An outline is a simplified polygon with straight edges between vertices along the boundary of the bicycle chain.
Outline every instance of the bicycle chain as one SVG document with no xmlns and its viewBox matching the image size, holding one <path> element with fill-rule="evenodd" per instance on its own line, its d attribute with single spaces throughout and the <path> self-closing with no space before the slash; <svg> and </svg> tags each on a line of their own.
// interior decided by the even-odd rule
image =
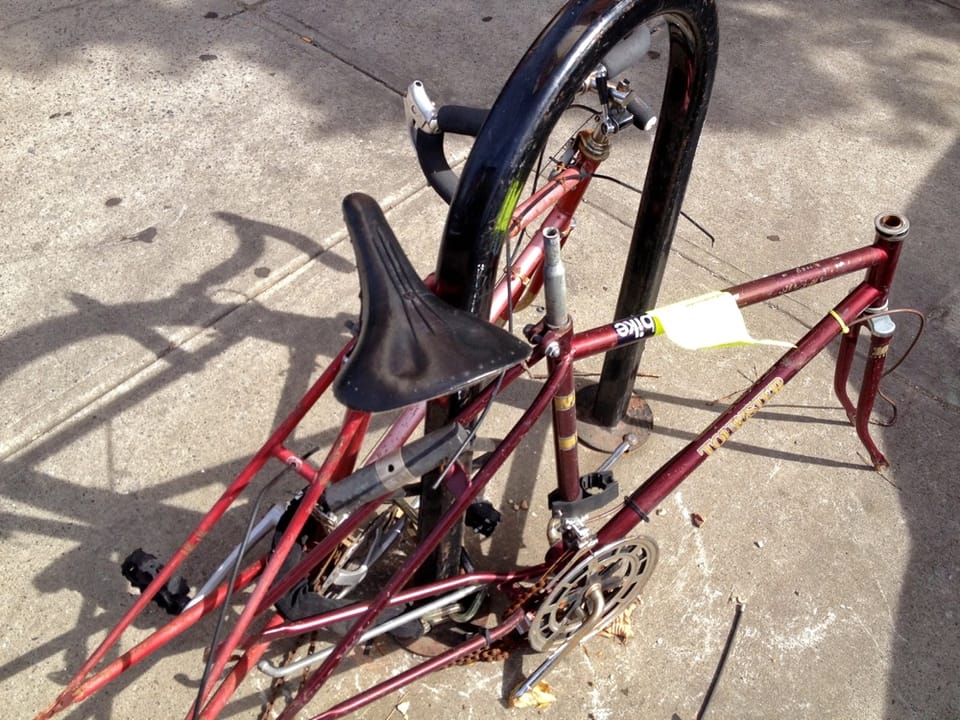
<svg viewBox="0 0 960 720">
<path fill-rule="evenodd" d="M 510 633 L 496 641 L 462 657 L 456 661 L 454 665 L 468 665 L 478 662 L 498 662 L 506 659 L 524 643 L 515 633 Z M 548 568 L 536 583 L 526 592 L 522 594 L 515 600 L 501 613 L 501 617 L 509 617 L 535 596 L 544 592 L 557 567 L 563 562 L 569 559 L 567 554 L 564 554 Z"/>
</svg>

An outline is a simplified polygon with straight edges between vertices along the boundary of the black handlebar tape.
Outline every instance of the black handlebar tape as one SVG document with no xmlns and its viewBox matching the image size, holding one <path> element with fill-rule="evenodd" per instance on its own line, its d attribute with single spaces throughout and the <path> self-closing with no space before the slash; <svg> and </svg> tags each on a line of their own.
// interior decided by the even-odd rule
<svg viewBox="0 0 960 720">
<path fill-rule="evenodd" d="M 451 133 L 476 137 L 488 115 L 488 109 L 453 105 L 440 107 L 437 112 L 437 122 L 439 129 L 442 133 Z"/>
<path fill-rule="evenodd" d="M 656 126 L 658 119 L 656 113 L 650 105 L 640 98 L 635 97 L 627 104 L 627 109 L 633 116 L 633 124 L 640 129 L 644 131 L 650 131 Z"/>
<path fill-rule="evenodd" d="M 458 177 L 451 169 L 444 155 L 442 134 L 430 134 L 416 129 L 414 139 L 414 144 L 419 165 L 429 184 L 447 204 L 451 202 L 458 183 Z"/>
<path fill-rule="evenodd" d="M 488 114 L 486 109 L 455 105 L 440 107 L 437 112 L 437 124 L 440 132 L 436 134 L 425 133 L 419 130 L 415 132 L 414 143 L 419 164 L 429 184 L 447 204 L 451 202 L 458 183 L 458 177 L 451 169 L 443 151 L 443 137 L 446 132 L 476 137 Z"/>
</svg>

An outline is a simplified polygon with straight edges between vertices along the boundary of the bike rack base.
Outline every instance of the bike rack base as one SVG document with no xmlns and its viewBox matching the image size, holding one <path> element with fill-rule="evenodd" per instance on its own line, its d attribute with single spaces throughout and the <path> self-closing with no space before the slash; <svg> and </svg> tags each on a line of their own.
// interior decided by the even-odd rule
<svg viewBox="0 0 960 720">
<path fill-rule="evenodd" d="M 624 414 L 614 426 L 600 425 L 594 416 L 593 410 L 599 383 L 593 383 L 577 388 L 577 434 L 581 443 L 594 450 L 611 453 L 622 443 L 626 435 L 633 435 L 636 439 L 632 444 L 634 449 L 645 442 L 649 437 L 653 428 L 653 413 L 646 401 L 634 391 L 629 398 Z"/>
</svg>

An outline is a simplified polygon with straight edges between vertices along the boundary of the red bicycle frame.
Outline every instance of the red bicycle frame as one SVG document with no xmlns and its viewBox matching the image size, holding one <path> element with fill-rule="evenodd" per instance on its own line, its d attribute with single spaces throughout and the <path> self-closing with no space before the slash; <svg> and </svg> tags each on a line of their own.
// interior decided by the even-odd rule
<svg viewBox="0 0 960 720">
<path fill-rule="evenodd" d="M 472 572 L 420 585 L 410 585 L 416 571 L 461 518 L 548 407 L 553 413 L 558 495 L 564 501 L 576 501 L 580 494 L 573 373 L 575 361 L 632 347 L 659 333 L 650 314 L 633 314 L 632 303 L 615 322 L 575 333 L 571 323 L 550 329 L 542 325 L 528 334 L 534 346 L 530 360 L 477 391 L 464 407 L 452 408 L 453 420 L 465 426 L 478 419 L 496 394 L 540 360 L 547 359 L 548 376 L 538 395 L 472 478 L 456 463 L 443 479 L 455 500 L 375 597 L 305 620 L 286 622 L 270 608 L 359 529 L 383 500 L 374 501 L 348 516 L 303 556 L 294 569 L 281 575 L 281 566 L 324 488 L 354 473 L 371 415 L 347 409 L 341 430 L 320 467 L 284 445 L 294 429 L 331 384 L 354 344 L 348 343 L 230 486 L 49 708 L 37 717 L 46 718 L 85 698 L 220 607 L 228 596 L 226 583 L 115 660 L 93 673 L 114 645 L 259 472 L 273 459 L 308 483 L 303 500 L 272 550 L 240 572 L 232 590 L 257 583 L 241 616 L 214 654 L 209 676 L 220 684 L 203 690 L 199 717 L 214 718 L 271 642 L 348 621 L 352 626 L 306 681 L 280 717 L 289 718 L 305 705 L 386 608 L 424 601 L 471 586 L 499 589 L 515 600 L 520 584 L 550 574 L 565 555 L 554 547 L 541 565 L 506 573 Z M 695 439 L 622 500 L 622 506 L 595 535 L 600 548 L 623 537 L 652 513 L 653 509 L 837 336 L 842 335 L 835 379 L 837 395 L 877 467 L 887 463 L 868 434 L 868 421 L 891 337 L 882 328 L 872 327 L 870 351 L 856 406 L 846 394 L 846 385 L 864 314 L 876 321 L 883 317 L 907 222 L 897 215 L 878 217 L 873 245 L 727 289 L 740 308 L 834 278 L 866 270 L 866 278 Z M 507 236 L 518 237 L 536 221 L 542 222 L 490 295 L 483 294 L 500 252 L 500 242 L 477 242 L 467 249 L 476 256 L 461 257 L 464 245 L 449 238 L 481 237 L 495 227 L 507 192 L 520 189 L 505 180 L 523 176 L 538 145 L 513 132 L 516 118 L 500 112 L 496 120 L 511 128 L 486 132 L 475 147 L 478 162 L 465 167 L 463 187 L 483 206 L 461 214 L 462 227 L 448 228 L 438 264 L 438 290 L 472 311 L 490 299 L 489 317 L 495 321 L 505 319 L 526 293 L 535 293 L 543 282 L 544 228 L 553 228 L 566 241 L 575 213 L 601 159 L 579 155 L 572 166 L 562 168 L 526 201 L 507 213 Z M 673 45 L 661 128 L 654 148 L 634 238 L 657 238 L 656 248 L 631 248 L 631 268 L 649 255 L 656 268 L 628 273 L 651 287 L 628 293 L 634 299 L 656 291 L 703 117 L 715 59 L 715 19 L 712 3 L 664 2 L 671 14 Z M 528 612 L 521 607 L 513 610 L 494 628 L 326 710 L 319 718 L 337 718 L 498 640 L 522 624 Z M 539 124 L 528 133 L 537 139 L 550 132 L 560 110 L 551 85 L 542 83 L 533 108 L 529 88 L 514 82 L 502 97 L 506 105 L 526 106 Z M 584 24 L 577 14 L 561 13 L 535 44 L 525 64 L 554 63 L 558 43 Z M 369 457 L 370 464 L 401 448 L 424 420 L 423 404 L 405 409 Z M 618 26 L 614 3 L 588 3 L 577 12 L 598 13 L 604 29 Z M 594 67 L 607 47 L 587 43 L 580 49 L 583 68 Z M 508 159 L 491 174 L 481 161 L 505 156 L 499 143 L 512 143 Z M 253 620 L 268 613 L 266 627 L 254 631 Z M 604 43 L 611 46 L 620 39 L 604 30 Z M 476 275 L 471 286 L 458 275 Z M 638 4 L 630 12 L 639 16 L 646 10 Z"/>
<path fill-rule="evenodd" d="M 556 350 L 549 359 L 549 377 L 540 393 L 482 469 L 469 480 L 458 466 L 446 481 L 459 499 L 375 599 L 305 621 L 284 623 L 276 615 L 262 635 L 247 635 L 251 620 L 262 613 L 352 533 L 367 516 L 366 509 L 358 512 L 304 557 L 294 570 L 274 583 L 284 543 L 291 543 L 306 519 L 306 510 L 292 521 L 271 561 L 259 560 L 239 575 L 237 588 L 259 577 L 257 589 L 227 640 L 218 649 L 211 676 L 218 677 L 237 648 L 245 650 L 199 717 L 215 717 L 237 685 L 272 641 L 353 619 L 352 627 L 282 715 L 286 718 L 307 702 L 385 607 L 413 602 L 472 585 L 507 587 L 546 571 L 546 564 L 513 573 L 470 573 L 420 587 L 403 589 L 421 562 L 484 487 L 548 406 L 554 408 L 557 487 L 564 499 L 574 499 L 579 486 L 575 442 L 571 443 L 573 362 L 657 335 L 652 316 L 639 314 L 575 334 L 571 325 L 543 332 L 527 367 L 543 359 L 545 348 L 555 344 Z M 881 317 L 908 223 L 901 217 L 890 215 L 877 218 L 874 244 L 727 289 L 740 308 L 844 275 L 867 269 L 867 277 L 708 427 L 623 500 L 623 508 L 596 533 L 601 546 L 625 536 L 670 493 L 837 336 L 843 334 L 835 381 L 839 396 L 877 468 L 887 463 L 867 432 L 867 419 L 884 363 L 889 336 L 873 334 L 858 404 L 854 407 L 845 390 L 861 316 L 866 312 Z M 287 465 L 310 483 L 308 494 L 317 498 L 325 485 L 351 473 L 370 415 L 349 410 L 342 430 L 322 467 L 316 467 L 284 446 L 287 437 L 330 384 L 353 343 L 344 348 L 295 409 L 222 496 L 151 585 L 88 660 L 54 704 L 39 717 L 46 717 L 88 696 L 201 619 L 223 602 L 227 590 L 224 586 L 88 679 L 88 674 L 267 461 L 272 457 Z M 336 718 L 470 653 L 511 631 L 523 618 L 515 612 L 485 637 L 479 636 L 384 683 L 364 691 L 317 717 Z M 571 182 L 570 171 L 518 208 L 517 232 L 548 207 L 553 207 L 545 223 L 558 223 L 563 236 L 590 177 L 580 174 Z M 524 268 L 499 284 L 491 314 L 498 318 L 530 288 L 530 282 L 516 282 L 523 272 L 534 279 L 544 263 L 542 231 L 535 233 L 520 256 Z M 422 405 L 406 409 L 373 453 L 371 462 L 399 448 L 412 434 L 423 415 Z M 489 384 L 460 415 L 458 423 L 472 422 L 492 398 L 496 383 Z M 508 371 L 499 385 L 504 388 L 526 369 L 519 366 Z"/>
</svg>

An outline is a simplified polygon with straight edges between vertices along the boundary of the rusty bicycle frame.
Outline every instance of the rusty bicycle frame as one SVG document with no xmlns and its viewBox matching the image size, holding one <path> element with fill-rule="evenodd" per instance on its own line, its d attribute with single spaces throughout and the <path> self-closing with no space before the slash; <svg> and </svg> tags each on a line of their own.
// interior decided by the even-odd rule
<svg viewBox="0 0 960 720">
<path fill-rule="evenodd" d="M 514 275 L 537 279 L 542 273 L 548 234 L 567 238 L 577 206 L 602 160 L 582 154 L 521 204 L 504 176 L 527 176 L 533 161 L 527 143 L 505 136 L 500 126 L 511 113 L 495 113 L 497 107 L 513 108 L 532 78 L 559 64 L 590 69 L 622 36 L 617 24 L 628 17 L 634 24 L 662 10 L 671 32 L 671 57 L 666 96 L 615 321 L 577 333 L 571 321 L 539 324 L 525 331 L 533 349 L 529 358 L 471 393 L 405 408 L 370 455 L 368 466 L 402 448 L 422 422 L 454 422 L 465 427 L 477 421 L 498 392 L 542 360 L 548 367 L 547 378 L 528 408 L 475 474 L 454 461 L 441 481 L 452 498 L 393 575 L 370 598 L 304 620 L 288 621 L 270 608 L 367 521 L 385 499 L 380 497 L 352 513 L 307 552 L 291 571 L 280 570 L 311 512 L 327 488 L 354 473 L 371 414 L 347 407 L 342 426 L 322 464 L 315 464 L 285 445 L 297 425 L 333 382 L 356 343 L 348 342 L 79 670 L 61 694 L 38 718 L 48 718 L 88 697 L 223 605 L 230 591 L 254 585 L 227 637 L 215 648 L 202 703 L 189 717 L 214 718 L 272 643 L 348 621 L 350 627 L 306 680 L 280 716 L 291 719 L 316 694 L 347 654 L 360 643 L 382 611 L 481 587 L 521 600 L 494 627 L 328 708 L 315 718 L 338 718 L 526 627 L 536 598 L 523 598 L 523 584 L 550 574 L 571 552 L 554 544 L 541 564 L 505 572 L 469 571 L 424 581 L 415 577 L 544 412 L 552 410 L 559 498 L 575 502 L 581 495 L 574 408 L 574 363 L 594 355 L 619 353 L 622 359 L 604 364 L 608 382 L 616 386 L 635 374 L 641 345 L 662 330 L 646 309 L 653 305 L 704 113 L 717 47 L 713 2 L 581 2 L 574 0 L 541 35 L 500 97 L 463 173 L 464 197 L 455 199 L 431 287 L 453 304 L 493 319 L 505 317 L 529 287 L 491 275 L 503 241 L 541 223 L 513 262 Z M 832 279 L 865 271 L 865 278 L 689 444 L 620 501 L 620 508 L 596 533 L 596 548 L 618 541 L 651 516 L 657 505 L 838 336 L 842 336 L 835 374 L 835 391 L 876 467 L 888 464 L 868 433 L 868 423 L 892 334 L 886 314 L 889 291 L 909 222 L 899 215 L 887 214 L 877 217 L 873 244 L 725 289 L 741 308 Z M 307 483 L 302 498 L 275 546 L 192 606 L 115 659 L 103 664 L 108 652 L 256 476 L 271 461 L 292 470 Z M 525 132 L 541 138 L 557 121 L 552 109 L 560 89 L 540 82 L 543 94 L 524 101 L 534 105 L 520 121 L 537 116 Z M 869 352 L 856 405 L 847 395 L 846 387 L 860 331 L 865 322 L 871 326 Z M 571 32 L 582 40 L 565 59 L 547 58 Z M 509 223 L 492 223 L 508 207 Z M 646 286 L 637 288 L 637 267 Z"/>
</svg>

